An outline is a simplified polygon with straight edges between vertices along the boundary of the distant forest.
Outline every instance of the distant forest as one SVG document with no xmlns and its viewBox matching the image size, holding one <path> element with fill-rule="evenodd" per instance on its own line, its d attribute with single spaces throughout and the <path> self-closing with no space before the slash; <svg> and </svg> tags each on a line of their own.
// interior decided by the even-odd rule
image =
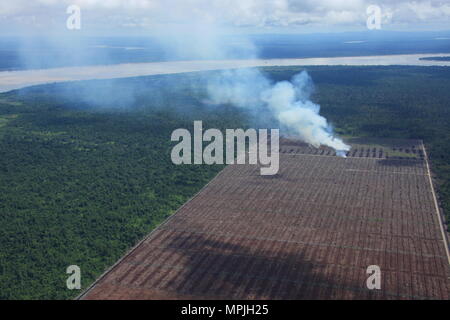
<svg viewBox="0 0 450 320">
<path fill-rule="evenodd" d="M 171 133 L 176 128 L 191 128 L 193 120 L 204 120 L 204 127 L 225 128 L 247 127 L 260 122 L 257 116 L 229 106 L 210 106 L 204 91 L 205 73 L 186 74 L 55 84 L 28 88 L 0 95 L 0 299 L 66 299 L 76 297 L 80 292 L 66 289 L 66 267 L 75 264 L 82 269 L 82 285 L 84 289 L 133 245 L 196 193 L 221 170 L 224 166 L 175 166 L 170 161 Z M 346 136 L 379 137 L 423 139 L 429 152 L 442 206 L 449 217 L 450 211 L 450 89 L 450 68 L 427 67 L 307 67 L 316 85 L 314 101 L 322 105 L 321 113 L 331 121 L 337 133 Z M 263 68 L 270 78 L 277 81 L 289 79 L 303 67 Z"/>
<path fill-rule="evenodd" d="M 440 56 L 436 57 L 428 57 L 420 58 L 420 60 L 431 61 L 450 61 L 450 57 L 448 56 Z"/>
</svg>

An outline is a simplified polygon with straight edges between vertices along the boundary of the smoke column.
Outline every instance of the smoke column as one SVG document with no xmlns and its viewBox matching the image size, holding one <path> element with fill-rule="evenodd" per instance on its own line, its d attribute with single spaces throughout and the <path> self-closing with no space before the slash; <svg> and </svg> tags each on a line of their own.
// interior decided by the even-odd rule
<svg viewBox="0 0 450 320">
<path fill-rule="evenodd" d="M 245 35 L 238 26 L 245 20 L 257 14 L 265 16 L 286 9 L 283 1 L 232 1 L 232 4 L 221 1 L 152 1 L 133 1 L 117 0 L 104 7 L 103 2 L 93 1 L 79 1 L 87 23 L 94 21 L 97 13 L 104 18 L 113 9 L 125 11 L 130 17 L 145 18 L 149 15 L 167 23 L 152 25 L 152 38 L 162 50 L 167 58 L 175 60 L 255 59 L 259 57 L 259 49 L 250 36 Z M 273 118 L 279 123 L 282 130 L 316 147 L 323 145 L 333 148 L 342 156 L 351 148 L 333 134 L 332 129 L 325 118 L 320 115 L 320 106 L 310 100 L 313 89 L 312 80 L 306 72 L 299 73 L 289 81 L 273 83 L 257 69 L 240 69 L 221 72 L 219 77 L 206 78 L 210 100 L 218 104 L 229 103 L 252 110 L 254 114 L 265 115 L 269 110 L 269 118 Z M 66 23 L 60 23 L 60 32 L 52 33 L 53 28 L 47 28 L 43 37 L 22 42 L 22 59 L 25 66 L 32 67 L 46 67 L 47 61 L 63 65 L 69 56 L 71 65 L 111 64 L 115 61 L 106 53 L 100 54 L 98 48 L 93 51 L 85 50 L 95 44 L 102 45 L 104 40 L 90 37 L 95 32 L 94 28 L 85 27 L 75 36 L 65 28 Z M 95 85 L 83 90 L 83 101 L 90 102 L 95 106 L 118 106 L 123 109 L 132 108 L 136 93 L 134 88 L 125 88 L 112 82 L 100 88 L 108 94 L 99 95 Z M 113 47 L 130 46 L 121 42 L 120 38 L 110 41 Z M 61 13 L 65 13 L 65 6 L 72 1 L 64 0 L 57 7 Z M 42 52 L 42 44 L 49 48 L 45 55 L 36 57 L 36 52 Z M 67 18 L 65 14 L 61 14 L 61 20 Z M 51 5 L 53 1 L 41 1 Z M 228 11 L 228 19 L 222 19 Z M 69 91 L 68 96 L 72 97 L 73 93 Z M 53 53 L 49 59 L 48 51 Z M 253 20 L 254 25 L 260 25 Z"/>
<path fill-rule="evenodd" d="M 346 145 L 341 139 L 335 137 L 332 129 L 325 118 L 319 114 L 321 107 L 310 100 L 314 87 L 311 77 L 304 71 L 296 75 L 289 81 L 284 81 L 273 83 L 268 79 L 257 69 L 243 69 L 222 72 L 219 76 L 211 80 L 208 86 L 208 92 L 213 104 L 230 104 L 256 111 L 269 110 L 272 115 L 279 123 L 286 132 L 299 138 L 315 147 L 326 146 L 333 148 L 339 156 L 345 156 L 346 152 L 350 150 L 350 146 Z"/>
</svg>

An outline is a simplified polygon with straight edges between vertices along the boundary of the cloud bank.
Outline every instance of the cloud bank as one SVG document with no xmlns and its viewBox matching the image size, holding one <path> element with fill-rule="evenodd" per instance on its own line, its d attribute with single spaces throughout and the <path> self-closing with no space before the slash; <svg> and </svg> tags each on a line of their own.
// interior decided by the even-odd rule
<svg viewBox="0 0 450 320">
<path fill-rule="evenodd" d="M 366 28 L 366 10 L 369 5 L 377 5 L 381 7 L 385 27 L 399 27 L 421 30 L 426 26 L 441 29 L 448 28 L 450 19 L 450 2 L 440 0 L 418 0 L 414 1 L 398 0 L 394 1 L 382 0 L 221 0 L 31 0 L 17 0 L 13 1 L 1 0 L 0 11 L 0 25 L 27 30 L 34 28 L 50 29 L 61 25 L 60 21 L 66 19 L 65 9 L 72 3 L 82 7 L 85 28 L 114 30 L 125 28 L 132 30 L 143 30 L 160 33 L 184 25 L 191 25 L 196 22 L 202 25 L 207 24 L 238 28 L 272 29 L 289 31 L 293 28 L 303 29 L 309 28 Z"/>
</svg>

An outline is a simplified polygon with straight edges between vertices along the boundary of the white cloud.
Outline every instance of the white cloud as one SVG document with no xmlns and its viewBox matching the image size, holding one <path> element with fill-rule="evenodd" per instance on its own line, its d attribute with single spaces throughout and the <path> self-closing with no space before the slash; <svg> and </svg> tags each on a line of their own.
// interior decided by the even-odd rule
<svg viewBox="0 0 450 320">
<path fill-rule="evenodd" d="M 419 0 L 413 1 L 399 0 L 395 1 L 381 0 L 30 0 L 1 0 L 0 15 L 5 20 L 20 17 L 35 16 L 37 21 L 43 24 L 55 17 L 63 17 L 67 6 L 71 4 L 79 5 L 91 25 L 118 27 L 126 25 L 130 27 L 145 27 L 199 23 L 233 26 L 268 27 L 313 26 L 344 27 L 342 26 L 365 27 L 366 9 L 371 4 L 379 5 L 382 9 L 384 22 L 390 25 L 410 25 L 419 29 L 421 25 L 433 24 L 450 27 L 450 5 L 449 1 L 429 0 Z"/>
</svg>

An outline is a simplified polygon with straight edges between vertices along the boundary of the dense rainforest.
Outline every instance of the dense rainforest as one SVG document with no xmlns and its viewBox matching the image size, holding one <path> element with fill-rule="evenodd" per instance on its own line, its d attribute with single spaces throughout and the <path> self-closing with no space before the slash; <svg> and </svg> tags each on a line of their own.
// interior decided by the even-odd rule
<svg viewBox="0 0 450 320">
<path fill-rule="evenodd" d="M 208 109 L 180 88 L 173 87 L 173 96 L 166 95 L 159 86 L 160 78 L 138 80 L 145 82 L 145 103 L 130 103 L 127 88 L 113 97 L 109 87 L 112 82 L 94 83 L 40 87 L 2 95 L 0 99 L 0 247 L 0 298 L 64 299 L 76 296 L 79 292 L 66 289 L 66 267 L 77 264 L 81 270 L 82 288 L 86 287 L 128 249 L 178 208 L 221 170 L 222 166 L 177 166 L 172 164 L 170 154 L 173 144 L 170 139 L 172 131 L 178 128 L 191 128 L 195 119 L 203 119 L 204 126 L 225 129 L 241 123 L 240 114 L 230 108 Z M 96 86 L 88 103 L 81 103 L 92 86 Z M 124 86 L 134 81 L 115 82 Z M 124 108 L 124 104 L 130 104 L 130 108 Z M 64 93 L 65 88 L 72 93 Z M 164 86 L 170 89 L 167 81 Z"/>
<path fill-rule="evenodd" d="M 207 80 L 204 72 L 190 74 L 143 77 L 125 79 L 88 81 L 38 86 L 0 94 L 0 299 L 71 299 L 81 292 L 66 289 L 66 266 L 79 265 L 82 272 L 82 288 L 86 287 L 133 245 L 196 193 L 221 170 L 222 166 L 193 165 L 177 166 L 170 161 L 170 152 L 174 143 L 169 140 L 172 130 L 179 128 L 191 128 L 193 120 L 203 120 L 204 126 L 222 129 L 245 127 L 255 124 L 255 115 L 232 107 L 210 105 L 203 89 Z M 450 89 L 450 68 L 432 67 L 307 67 L 316 85 L 314 101 L 322 105 L 321 113 L 333 123 L 336 132 L 344 136 L 358 136 L 423 139 L 429 152 L 442 206 L 446 213 L 450 214 Z M 303 67 L 263 68 L 267 76 L 275 81 L 288 80 Z"/>
<path fill-rule="evenodd" d="M 446 56 L 439 56 L 435 57 L 428 57 L 420 58 L 420 60 L 431 61 L 450 61 L 450 57 Z"/>
</svg>

